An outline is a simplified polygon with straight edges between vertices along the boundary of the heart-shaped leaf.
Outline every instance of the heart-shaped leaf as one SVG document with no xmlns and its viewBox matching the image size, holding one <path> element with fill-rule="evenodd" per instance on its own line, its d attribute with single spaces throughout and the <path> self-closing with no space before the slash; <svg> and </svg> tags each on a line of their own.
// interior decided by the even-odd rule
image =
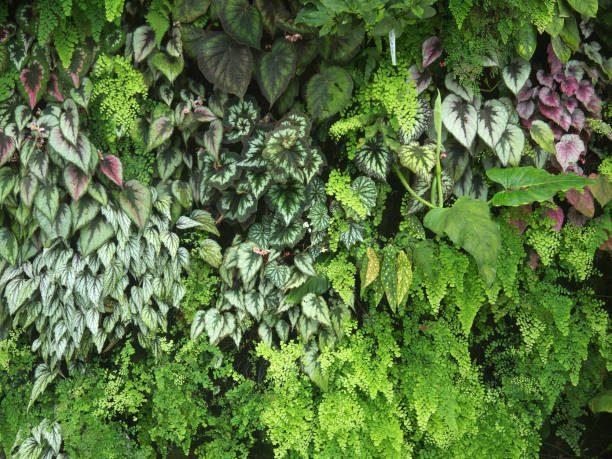
<svg viewBox="0 0 612 459">
<path fill-rule="evenodd" d="M 257 209 L 257 199 L 249 192 L 238 193 L 231 188 L 222 192 L 217 204 L 219 211 L 224 215 L 227 220 L 234 221 L 241 223 L 245 222 Z"/>
<path fill-rule="evenodd" d="M 121 161 L 116 156 L 112 155 L 106 155 L 99 161 L 100 168 L 105 175 L 112 181 L 120 187 L 124 186 L 123 185 L 123 167 Z"/>
<path fill-rule="evenodd" d="M 133 38 L 134 61 L 137 63 L 141 62 L 148 57 L 155 47 L 155 33 L 151 27 L 147 26 L 140 26 L 134 31 Z"/>
<path fill-rule="evenodd" d="M 82 172 L 83 171 L 73 165 L 68 165 L 64 172 L 64 179 L 65 185 L 71 196 L 75 201 L 80 199 L 80 198 L 87 189 L 88 185 L 89 185 L 90 177 Z"/>
<path fill-rule="evenodd" d="M 183 161 L 182 155 L 177 149 L 171 148 L 163 151 L 158 154 L 157 159 L 157 166 L 161 181 L 163 182 L 167 181 L 177 168 Z"/>
<path fill-rule="evenodd" d="M 159 146 L 165 141 L 170 138 L 174 130 L 174 126 L 171 119 L 165 115 L 161 117 L 157 118 L 151 123 L 149 127 L 148 139 L 148 143 L 147 152 Z"/>
<path fill-rule="evenodd" d="M 20 190 L 21 194 L 21 199 L 24 205 L 28 207 L 31 207 L 35 196 L 38 190 L 39 183 L 35 176 L 31 173 L 28 173 L 26 176 L 22 177 Z"/>
<path fill-rule="evenodd" d="M 337 113 L 344 108 L 349 101 L 352 93 L 353 85 L 353 80 L 347 71 L 340 67 L 336 66 L 332 66 L 324 69 L 312 77 L 307 84 L 305 94 L 308 110 L 314 117 L 322 119 L 328 118 Z"/>
<path fill-rule="evenodd" d="M 13 232 L 6 228 L 2 227 L 0 230 L 0 256 L 10 264 L 13 265 L 16 263 L 19 253 L 19 249 L 18 242 Z"/>
<path fill-rule="evenodd" d="M 594 18 L 596 17 L 598 9 L 598 0 L 566 0 L 574 10 L 587 17 Z"/>
<path fill-rule="evenodd" d="M 554 141 L 554 134 L 552 130 L 546 122 L 540 120 L 536 120 L 531 123 L 530 133 L 532 138 L 539 146 L 545 150 L 550 153 L 555 154 L 556 152 Z"/>
<path fill-rule="evenodd" d="M 449 237 L 452 242 L 464 249 L 473 256 L 477 263 L 480 272 L 487 285 L 491 285 L 495 278 L 496 272 L 498 255 L 501 248 L 501 238 L 498 224 L 493 220 L 487 203 L 481 200 L 463 196 L 457 200 L 451 208 L 438 208 L 430 210 L 424 218 L 424 225 L 440 236 L 445 235 Z"/>
<path fill-rule="evenodd" d="M 439 38 L 434 36 L 425 40 L 422 45 L 422 64 L 423 68 L 428 67 L 432 63 L 441 55 L 442 51 L 441 42 Z"/>
<path fill-rule="evenodd" d="M 523 87 L 528 79 L 531 68 L 529 62 L 523 59 L 516 60 L 503 68 L 502 74 L 504 82 L 509 89 L 516 95 Z"/>
<path fill-rule="evenodd" d="M 362 146 L 357 149 L 354 160 L 360 171 L 378 180 L 385 181 L 389 170 L 389 166 L 393 156 L 391 151 L 377 138 L 373 138 L 366 141 Z"/>
<path fill-rule="evenodd" d="M 158 53 L 151 57 L 149 61 L 151 65 L 157 69 L 172 83 L 179 76 L 183 69 L 184 63 L 183 56 L 175 57 L 162 53 Z"/>
<path fill-rule="evenodd" d="M 302 300 L 301 304 L 303 313 L 306 317 L 310 318 L 324 325 L 331 327 L 331 321 L 328 307 L 323 297 L 315 294 L 316 293 L 308 293 Z"/>
<path fill-rule="evenodd" d="M 583 142 L 578 135 L 572 134 L 566 134 L 562 136 L 560 141 L 555 145 L 556 153 L 556 159 L 562 167 L 564 171 L 572 164 L 576 163 L 580 157 L 581 154 L 586 150 Z"/>
<path fill-rule="evenodd" d="M 602 174 L 591 174 L 588 176 L 596 182 L 588 186 L 592 194 L 602 207 L 606 206 L 612 199 L 612 184 L 606 175 Z"/>
<path fill-rule="evenodd" d="M 509 124 L 503 132 L 499 141 L 495 147 L 495 152 L 504 166 L 509 164 L 513 166 L 518 166 L 521 157 L 525 142 L 525 137 L 523 131 L 518 126 Z"/>
<path fill-rule="evenodd" d="M 285 185 L 277 184 L 273 184 L 266 195 L 266 201 L 269 207 L 276 212 L 279 217 L 281 218 L 285 225 L 289 225 L 292 220 L 300 215 L 306 204 L 305 200 L 306 196 L 304 186 L 296 183 L 290 183 Z"/>
<path fill-rule="evenodd" d="M 442 117 L 445 126 L 461 144 L 470 149 L 476 135 L 478 123 L 476 109 L 469 103 L 455 94 L 449 94 L 444 100 L 442 104 Z"/>
<path fill-rule="evenodd" d="M 50 221 L 54 220 L 59 208 L 59 192 L 57 187 L 50 185 L 42 185 L 39 189 L 34 200 L 34 206 L 46 216 Z"/>
<path fill-rule="evenodd" d="M 247 0 L 225 0 L 221 9 L 219 15 L 223 28 L 232 38 L 241 43 L 258 49 L 261 38 L 263 30 L 262 19 L 258 9 Z"/>
<path fill-rule="evenodd" d="M 4 202 L 5 198 L 12 192 L 19 179 L 18 174 L 15 174 L 13 170 L 8 167 L 0 168 L 0 205 Z"/>
<path fill-rule="evenodd" d="M 495 194 L 490 202 L 495 206 L 516 206 L 545 201 L 551 198 L 561 191 L 566 191 L 573 188 L 582 188 L 593 183 L 593 180 L 573 174 L 565 174 L 553 175 L 544 170 L 535 168 L 531 166 L 526 167 L 504 168 L 490 168 L 486 173 L 489 179 L 502 185 L 506 190 Z"/>
<path fill-rule="evenodd" d="M 99 248 L 115 234 L 113 227 L 101 216 L 99 216 L 89 224 L 82 228 L 79 234 L 79 245 L 81 254 L 85 257 L 92 253 Z"/>
<path fill-rule="evenodd" d="M 79 167 L 83 172 L 88 171 L 91 157 L 91 146 L 88 139 L 84 135 L 80 133 L 77 138 L 77 144 L 74 145 L 64 137 L 59 127 L 54 127 L 51 132 L 49 139 L 49 145 L 56 153 L 67 161 Z"/>
<path fill-rule="evenodd" d="M 86 196 L 77 201 L 74 201 L 70 204 L 69 213 L 74 231 L 77 231 L 92 221 L 99 213 L 100 206 L 92 197 Z"/>
<path fill-rule="evenodd" d="M 251 78 L 253 63 L 253 57 L 248 47 L 239 44 L 223 32 L 208 32 L 199 47 L 198 66 L 203 75 L 220 90 L 234 94 L 241 98 L 244 97 Z"/>
<path fill-rule="evenodd" d="M 402 146 L 399 155 L 400 162 L 402 166 L 406 167 L 416 174 L 424 178 L 429 177 L 431 169 L 433 168 L 436 163 L 436 157 L 435 146 L 432 144 L 421 145 L 417 142 L 413 142 Z"/>
<path fill-rule="evenodd" d="M 516 45 L 516 49 L 520 57 L 528 61 L 531 59 L 535 51 L 537 43 L 537 34 L 536 29 L 533 25 L 526 21 L 524 21 L 519 28 L 517 40 Z"/>
<path fill-rule="evenodd" d="M 508 113 L 504 104 L 496 100 L 489 100 L 483 104 L 478 115 L 478 134 L 485 142 L 489 147 L 493 148 L 496 146 L 505 130 L 508 122 Z"/>
<path fill-rule="evenodd" d="M 12 157 L 16 147 L 15 139 L 11 136 L 4 133 L 5 132 L 0 132 L 0 167 L 2 166 Z"/>
<path fill-rule="evenodd" d="M 79 127 L 79 120 L 78 109 L 75 103 L 69 98 L 64 104 L 64 110 L 60 116 L 59 125 L 64 138 L 74 145 L 76 146 Z"/>
<path fill-rule="evenodd" d="M 592 196 L 588 189 L 584 189 L 584 191 L 580 193 L 577 189 L 572 189 L 567 191 L 566 196 L 567 201 L 574 206 L 574 208 L 584 215 L 589 218 L 593 218 L 594 214 L 594 201 Z"/>
<path fill-rule="evenodd" d="M 18 87 L 20 91 L 27 101 L 31 109 L 33 109 L 44 93 L 49 76 L 49 72 L 46 66 L 42 62 L 35 58 L 31 63 L 22 70 L 19 76 Z"/>
<path fill-rule="evenodd" d="M 270 50 L 262 54 L 258 60 L 256 72 L 258 84 L 264 96 L 272 106 L 277 99 L 281 96 L 288 86 L 295 73 L 297 58 L 293 45 L 286 40 L 280 39 L 275 42 Z"/>
<path fill-rule="evenodd" d="M 152 203 L 152 199 L 150 190 L 135 180 L 130 180 L 124 184 L 123 190 L 120 196 L 119 201 L 122 209 L 129 217 L 140 229 L 144 229 L 151 213 Z"/>
</svg>

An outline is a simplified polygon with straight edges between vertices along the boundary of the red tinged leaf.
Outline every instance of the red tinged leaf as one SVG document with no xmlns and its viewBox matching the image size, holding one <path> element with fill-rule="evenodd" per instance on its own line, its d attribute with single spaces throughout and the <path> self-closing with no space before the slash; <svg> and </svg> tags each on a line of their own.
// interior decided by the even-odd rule
<svg viewBox="0 0 612 459">
<path fill-rule="evenodd" d="M 215 120 L 219 118 L 207 107 L 205 106 L 197 106 L 193 111 L 195 119 L 201 122 L 210 122 Z"/>
<path fill-rule="evenodd" d="M 568 96 L 573 96 L 574 94 L 577 90 L 579 86 L 578 87 L 578 82 L 574 76 L 569 76 L 566 80 L 561 82 L 561 88 L 562 92 Z"/>
<path fill-rule="evenodd" d="M 530 100 L 526 100 L 528 101 L 523 101 L 518 103 L 517 108 L 517 112 L 520 117 L 520 118 L 525 120 L 530 118 L 533 114 L 535 109 L 535 103 Z"/>
<path fill-rule="evenodd" d="M 552 90 L 553 89 L 546 87 L 542 87 L 539 92 L 539 99 L 541 103 L 546 105 L 550 107 L 560 107 L 560 99 L 557 93 Z"/>
<path fill-rule="evenodd" d="M 112 181 L 120 187 L 123 187 L 123 169 L 121 161 L 116 156 L 112 155 L 105 155 L 100 161 L 100 168 L 105 175 Z"/>
<path fill-rule="evenodd" d="M 573 114 L 574 111 L 578 105 L 578 101 L 575 99 L 574 98 L 567 100 L 565 103 L 565 107 L 570 114 Z"/>
<path fill-rule="evenodd" d="M 539 263 L 539 256 L 535 251 L 531 253 L 530 258 L 528 265 L 530 268 L 530 269 L 534 270 L 538 267 Z"/>
<path fill-rule="evenodd" d="M 562 167 L 565 172 L 569 165 L 577 162 L 581 155 L 585 150 L 584 144 L 580 137 L 574 134 L 565 134 L 556 145 L 556 159 Z"/>
<path fill-rule="evenodd" d="M 16 147 L 15 140 L 13 137 L 6 134 L 0 131 L 0 167 L 6 163 L 12 156 L 14 152 Z"/>
<path fill-rule="evenodd" d="M 585 122 L 585 116 L 583 111 L 579 109 L 577 109 L 572 113 L 571 118 L 571 126 L 575 128 L 580 131 L 584 128 Z"/>
<path fill-rule="evenodd" d="M 562 112 L 562 107 L 554 107 L 546 105 L 539 101 L 538 106 L 541 113 L 548 118 L 558 123 L 558 121 Z"/>
<path fill-rule="evenodd" d="M 553 88 L 553 79 L 552 75 L 548 74 L 543 70 L 538 70 L 536 74 L 537 79 L 540 84 L 546 86 L 550 88 Z"/>
<path fill-rule="evenodd" d="M 568 131 L 570 126 L 571 126 L 572 119 L 570 115 L 566 112 L 562 110 L 559 116 L 558 124 L 562 127 L 564 131 Z"/>
<path fill-rule="evenodd" d="M 534 88 L 532 88 L 532 84 L 530 80 L 528 79 L 523 87 L 517 94 L 517 98 L 519 102 L 531 99 L 535 95 L 534 92 Z"/>
<path fill-rule="evenodd" d="M 591 99 L 594 94 L 594 88 L 588 80 L 583 80 L 579 82 L 579 86 L 575 94 L 577 99 L 583 103 L 586 106 Z"/>
<path fill-rule="evenodd" d="M 56 76 L 52 74 L 49 79 L 47 86 L 47 93 L 57 101 L 60 102 L 64 102 L 65 98 L 60 92 L 59 87 L 58 80 Z"/>
<path fill-rule="evenodd" d="M 422 45 L 423 68 L 425 68 L 435 61 L 441 54 L 442 50 L 441 43 L 439 37 L 433 36 L 424 41 Z"/>
<path fill-rule="evenodd" d="M 551 208 L 547 209 L 547 216 L 556 221 L 556 224 L 551 224 L 551 228 L 555 229 L 556 231 L 560 231 L 565 218 L 564 215 L 563 209 L 558 206 L 554 209 Z"/>
<path fill-rule="evenodd" d="M 591 113 L 597 115 L 599 115 L 601 111 L 602 107 L 602 101 L 597 96 L 593 95 L 587 104 L 586 109 Z"/>
<path fill-rule="evenodd" d="M 65 169 L 64 174 L 64 179 L 66 187 L 73 199 L 76 201 L 85 193 L 89 184 L 90 177 L 82 172 L 79 168 L 71 164 Z"/>
<path fill-rule="evenodd" d="M 432 78 L 431 74 L 428 71 L 420 72 L 416 65 L 412 65 L 409 70 L 410 77 L 415 84 L 417 90 L 417 94 L 420 94 L 431 84 Z"/>
<path fill-rule="evenodd" d="M 29 66 L 23 69 L 19 76 L 20 90 L 25 97 L 31 109 L 33 109 L 46 88 L 46 84 L 48 77 L 46 68 L 37 60 L 34 60 Z"/>
<path fill-rule="evenodd" d="M 587 217 L 592 218 L 594 215 L 594 202 L 593 197 L 589 191 L 589 190 L 585 188 L 584 193 L 581 193 L 575 189 L 568 190 L 566 194 L 566 199 L 582 214 Z"/>
<path fill-rule="evenodd" d="M 549 63 L 551 67 L 551 73 L 555 74 L 561 71 L 563 67 L 563 65 L 556 55 L 553 49 L 551 44 L 549 44 L 547 48 L 548 60 Z"/>
</svg>

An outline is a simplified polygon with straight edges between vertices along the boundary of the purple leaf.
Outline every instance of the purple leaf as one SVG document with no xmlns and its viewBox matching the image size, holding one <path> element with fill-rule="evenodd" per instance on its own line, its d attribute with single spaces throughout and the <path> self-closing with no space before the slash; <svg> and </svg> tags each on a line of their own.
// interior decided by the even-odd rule
<svg viewBox="0 0 612 459">
<path fill-rule="evenodd" d="M 561 128 L 557 125 L 551 122 L 549 122 L 549 126 L 553 132 L 554 136 L 554 138 L 556 141 L 560 140 L 563 135 L 565 134 Z"/>
<path fill-rule="evenodd" d="M 571 207 L 568 212 L 568 221 L 574 226 L 579 227 L 583 227 L 586 223 L 588 219 L 583 214 L 579 213 L 575 207 Z"/>
<path fill-rule="evenodd" d="M 572 134 L 565 134 L 556 145 L 556 159 L 565 171 L 570 164 L 577 162 L 580 157 L 581 153 L 585 151 L 585 147 L 583 142 L 578 135 Z"/>
<path fill-rule="evenodd" d="M 21 72 L 19 78 L 21 85 L 22 91 L 25 91 L 26 98 L 28 101 L 30 108 L 33 109 L 40 98 L 42 94 L 43 82 L 46 78 L 47 71 L 38 60 L 35 60 Z"/>
<path fill-rule="evenodd" d="M 6 163 L 12 156 L 14 152 L 16 147 L 15 140 L 13 137 L 6 134 L 0 131 L 0 167 Z"/>
<path fill-rule="evenodd" d="M 517 112 L 521 119 L 527 119 L 531 117 L 535 109 L 535 104 L 533 101 L 529 100 L 527 101 L 523 101 L 518 103 L 517 108 Z"/>
<path fill-rule="evenodd" d="M 547 216 L 551 218 L 557 222 L 555 225 L 551 224 L 551 228 L 555 229 L 556 231 L 560 231 L 564 220 L 564 213 L 562 208 L 558 206 L 554 209 L 551 208 L 547 209 Z"/>
<path fill-rule="evenodd" d="M 560 99 L 557 93 L 556 93 L 551 89 L 547 87 L 542 87 L 539 92 L 539 100 L 544 104 L 548 106 L 555 107 L 560 107 Z"/>
<path fill-rule="evenodd" d="M 113 155 L 105 155 L 100 161 L 100 168 L 105 175 L 112 181 L 120 187 L 123 187 L 123 169 L 121 161 L 117 157 Z"/>
<path fill-rule="evenodd" d="M 83 195 L 87 188 L 89 183 L 90 178 L 85 174 L 77 167 L 71 164 L 65 169 L 64 174 L 65 185 L 73 199 L 76 201 Z"/>
<path fill-rule="evenodd" d="M 563 66 L 561 62 L 556 55 L 553 49 L 551 44 L 549 44 L 547 48 L 548 60 L 549 63 L 551 67 L 551 73 L 555 74 L 561 70 Z"/>
<path fill-rule="evenodd" d="M 601 112 L 602 106 L 602 102 L 600 98 L 594 95 L 593 95 L 589 101 L 586 107 L 589 112 L 597 115 Z"/>
<path fill-rule="evenodd" d="M 428 71 L 420 72 L 416 65 L 412 65 L 409 70 L 410 77 L 415 84 L 417 91 L 417 95 L 422 93 L 431 83 L 432 79 L 431 75 Z"/>
<path fill-rule="evenodd" d="M 566 194 L 566 199 L 582 214 L 587 217 L 592 218 L 594 215 L 594 202 L 593 197 L 590 192 L 586 187 L 583 193 L 581 193 L 575 189 L 568 190 Z"/>
<path fill-rule="evenodd" d="M 576 92 L 576 98 L 580 101 L 586 106 L 589 101 L 594 94 L 594 88 L 588 80 L 583 80 L 579 82 L 579 86 Z"/>
<path fill-rule="evenodd" d="M 65 98 L 61 93 L 59 89 L 58 81 L 56 76 L 52 74 L 49 79 L 47 86 L 47 93 L 59 102 L 64 102 Z"/>
<path fill-rule="evenodd" d="M 534 270 L 538 267 L 539 263 L 539 254 L 538 256 L 537 252 L 533 251 L 530 256 L 530 259 L 528 265 L 530 268 L 530 269 Z"/>
<path fill-rule="evenodd" d="M 540 101 L 538 104 L 539 109 L 542 114 L 548 118 L 553 120 L 557 122 L 560 116 L 561 111 L 562 113 L 562 108 L 558 106 L 556 107 L 552 107 L 544 104 Z"/>
<path fill-rule="evenodd" d="M 537 88 L 532 88 L 532 84 L 530 79 L 528 79 L 525 83 L 522 89 L 517 93 L 517 97 L 518 101 L 522 101 L 531 99 L 534 95 L 534 91 L 537 91 Z"/>
<path fill-rule="evenodd" d="M 579 109 L 577 109 L 572 113 L 571 118 L 571 125 L 575 128 L 580 131 L 584 128 L 585 120 L 585 116 L 583 111 Z"/>
<path fill-rule="evenodd" d="M 439 37 L 433 36 L 424 41 L 422 45 L 423 68 L 425 68 L 433 62 L 441 55 L 442 51 L 441 43 Z"/>
<path fill-rule="evenodd" d="M 574 98 L 570 99 L 569 99 L 565 102 L 565 106 L 567 110 L 570 114 L 572 114 L 578 105 L 578 101 Z"/>
<path fill-rule="evenodd" d="M 564 131 L 568 131 L 571 125 L 572 118 L 571 117 L 567 112 L 563 111 L 562 111 L 559 116 L 558 124 L 562 127 Z"/>
<path fill-rule="evenodd" d="M 578 82 L 574 76 L 569 76 L 566 80 L 561 82 L 561 88 L 562 92 L 568 96 L 572 96 L 576 91 L 578 88 Z"/>
<path fill-rule="evenodd" d="M 553 79 L 552 75 L 546 73 L 544 70 L 541 69 L 537 71 L 536 75 L 537 79 L 540 84 L 548 87 L 551 88 L 553 87 Z"/>
</svg>

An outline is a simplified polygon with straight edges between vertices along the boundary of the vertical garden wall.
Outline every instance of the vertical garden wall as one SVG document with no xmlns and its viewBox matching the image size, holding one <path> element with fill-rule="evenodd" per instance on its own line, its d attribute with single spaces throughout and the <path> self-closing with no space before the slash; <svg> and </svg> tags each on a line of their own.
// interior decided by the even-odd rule
<svg viewBox="0 0 612 459">
<path fill-rule="evenodd" d="M 611 0 L 7 0 L 0 5 L 0 456 L 11 458 L 175 458 L 182 457 L 445 458 L 604 457 L 612 451 L 612 340 L 610 319 L 612 230 L 612 4 Z"/>
</svg>

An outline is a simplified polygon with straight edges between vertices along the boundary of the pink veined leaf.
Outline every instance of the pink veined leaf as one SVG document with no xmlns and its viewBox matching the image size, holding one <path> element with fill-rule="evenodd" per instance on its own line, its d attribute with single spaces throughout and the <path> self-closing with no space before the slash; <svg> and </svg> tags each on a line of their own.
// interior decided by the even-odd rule
<svg viewBox="0 0 612 459">
<path fill-rule="evenodd" d="M 554 209 L 551 208 L 547 209 L 547 216 L 551 218 L 557 222 L 556 224 L 551 224 L 551 228 L 555 229 L 556 231 L 560 231 L 563 223 L 564 221 L 564 213 L 562 208 L 558 206 Z"/>
<path fill-rule="evenodd" d="M 70 194 L 75 201 L 79 199 L 84 193 L 87 189 L 90 180 L 89 176 L 85 174 L 76 166 L 71 164 L 65 169 L 64 174 L 64 178 L 66 186 Z"/>
<path fill-rule="evenodd" d="M 579 212 L 576 207 L 572 207 L 568 210 L 567 217 L 568 221 L 574 226 L 578 227 L 582 227 L 588 222 L 588 217 Z"/>
<path fill-rule="evenodd" d="M 15 139 L 11 136 L 8 135 L 1 131 L 0 132 L 0 167 L 6 163 L 12 156 L 15 150 L 16 146 Z"/>
<path fill-rule="evenodd" d="M 415 83 L 417 91 L 417 95 L 422 93 L 430 84 L 432 80 L 431 74 L 427 71 L 420 72 L 416 65 L 412 65 L 409 69 L 410 79 Z"/>
<path fill-rule="evenodd" d="M 530 256 L 530 259 L 528 265 L 530 268 L 530 269 L 534 270 L 538 267 L 539 263 L 539 255 L 537 252 L 533 251 Z"/>
<path fill-rule="evenodd" d="M 439 37 L 434 36 L 425 40 L 422 45 L 423 68 L 425 68 L 433 62 L 441 55 L 442 51 L 441 43 Z"/>
<path fill-rule="evenodd" d="M 546 105 L 539 101 L 538 106 L 541 113 L 548 118 L 556 122 L 559 120 L 562 109 L 560 106 L 555 107 Z"/>
<path fill-rule="evenodd" d="M 554 86 L 553 84 L 553 89 L 555 89 L 558 83 L 565 81 L 566 77 L 565 73 L 563 72 L 558 72 L 552 75 L 555 82 Z"/>
<path fill-rule="evenodd" d="M 576 163 L 574 163 L 569 165 L 565 171 L 565 173 L 572 173 L 581 176 L 585 176 L 583 169 Z"/>
<path fill-rule="evenodd" d="M 123 187 L 123 169 L 121 161 L 116 156 L 112 155 L 106 155 L 99 161 L 100 168 L 105 175 L 112 181 L 120 187 Z"/>
<path fill-rule="evenodd" d="M 558 124 L 562 127 L 564 131 L 568 131 L 571 125 L 572 119 L 570 115 L 566 112 L 564 111 L 563 110 L 559 116 L 559 119 Z"/>
<path fill-rule="evenodd" d="M 58 101 L 60 102 L 64 102 L 65 98 L 64 97 L 59 90 L 59 86 L 58 81 L 56 76 L 52 74 L 51 76 L 50 74 L 49 80 L 47 86 L 47 93 L 49 94 Z"/>
<path fill-rule="evenodd" d="M 565 103 L 565 107 L 570 114 L 572 114 L 578 105 L 578 101 L 574 98 L 570 98 L 572 99 L 568 99 Z"/>
<path fill-rule="evenodd" d="M 21 73 L 19 77 L 22 85 L 27 93 L 29 105 L 31 109 L 34 109 L 36 103 L 39 98 L 45 71 L 44 67 L 35 59 L 30 66 L 25 68 Z"/>
<path fill-rule="evenodd" d="M 600 114 L 602 107 L 602 102 L 600 98 L 594 95 L 593 95 L 586 106 L 587 109 L 590 113 L 598 115 Z"/>
<path fill-rule="evenodd" d="M 553 76 L 549 74 L 548 74 L 543 70 L 541 69 L 537 71 L 536 76 L 537 79 L 540 84 L 548 87 L 551 88 L 553 87 Z"/>
<path fill-rule="evenodd" d="M 565 172 L 569 165 L 577 162 L 581 154 L 586 150 L 583 142 L 578 135 L 572 134 L 565 134 L 556 145 L 556 159 L 562 167 Z"/>
<path fill-rule="evenodd" d="M 532 98 L 533 96 L 533 90 L 531 87 L 531 81 L 528 79 L 523 87 L 517 94 L 517 98 L 519 102 L 528 100 Z"/>
<path fill-rule="evenodd" d="M 551 67 L 551 73 L 553 74 L 557 73 L 561 71 L 563 67 L 563 65 L 559 59 L 557 57 L 553 49 L 551 44 L 549 43 L 548 48 L 547 46 L 548 61 Z"/>
<path fill-rule="evenodd" d="M 585 122 L 585 116 L 583 111 L 579 109 L 577 109 L 572 113 L 571 118 L 571 126 L 575 128 L 580 131 L 584 128 Z"/>
<path fill-rule="evenodd" d="M 555 107 L 560 107 L 560 99 L 557 93 L 551 89 L 547 87 L 542 87 L 539 92 L 539 100 L 544 104 L 548 106 Z"/>
<path fill-rule="evenodd" d="M 594 88 L 588 80 L 583 80 L 579 82 L 579 86 L 575 94 L 577 99 L 583 103 L 586 106 L 591 98 L 594 94 Z"/>
<path fill-rule="evenodd" d="M 572 96 L 577 91 L 578 87 L 578 82 L 574 76 L 569 76 L 566 80 L 561 82 L 561 88 L 562 92 L 568 96 Z"/>
<path fill-rule="evenodd" d="M 533 115 L 535 108 L 535 103 L 530 100 L 526 100 L 528 101 L 523 101 L 518 103 L 517 108 L 517 112 L 520 118 L 524 119 L 528 119 L 529 118 Z"/>
</svg>

